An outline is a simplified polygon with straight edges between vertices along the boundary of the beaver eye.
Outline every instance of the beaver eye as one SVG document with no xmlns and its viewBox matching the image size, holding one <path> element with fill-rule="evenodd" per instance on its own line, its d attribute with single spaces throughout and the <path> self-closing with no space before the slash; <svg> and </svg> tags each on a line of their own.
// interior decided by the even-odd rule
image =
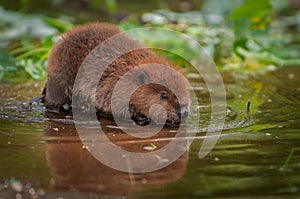
<svg viewBox="0 0 300 199">
<path fill-rule="evenodd" d="M 168 95 L 167 94 L 163 92 L 162 94 L 161 92 L 160 98 L 161 100 L 166 101 L 168 100 Z"/>
</svg>

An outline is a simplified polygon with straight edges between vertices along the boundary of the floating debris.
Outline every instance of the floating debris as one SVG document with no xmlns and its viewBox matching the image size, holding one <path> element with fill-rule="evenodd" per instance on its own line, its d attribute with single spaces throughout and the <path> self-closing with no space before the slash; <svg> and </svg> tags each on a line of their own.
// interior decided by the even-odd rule
<svg viewBox="0 0 300 199">
<path fill-rule="evenodd" d="M 16 199 L 22 199 L 23 198 L 21 194 L 19 193 L 16 194 Z"/>
<path fill-rule="evenodd" d="M 150 145 L 142 147 L 144 148 L 144 149 L 148 151 L 152 151 L 156 149 L 157 147 L 155 144 L 151 143 Z"/>
</svg>

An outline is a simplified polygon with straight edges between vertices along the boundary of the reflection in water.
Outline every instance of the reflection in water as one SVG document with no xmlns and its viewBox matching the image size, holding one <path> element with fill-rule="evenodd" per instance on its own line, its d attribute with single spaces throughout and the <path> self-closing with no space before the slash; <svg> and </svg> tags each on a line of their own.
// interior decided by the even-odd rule
<svg viewBox="0 0 300 199">
<path fill-rule="evenodd" d="M 203 159 L 199 159 L 198 152 L 205 134 L 205 128 L 210 117 L 209 95 L 205 87 L 201 85 L 196 88 L 199 99 L 199 110 L 201 114 L 201 132 L 198 131 L 189 151 L 183 154 L 180 159 L 164 169 L 154 172 L 142 174 L 131 174 L 116 171 L 105 166 L 95 159 L 82 144 L 74 128 L 72 117 L 65 115 L 43 115 L 44 111 L 43 106 L 38 104 L 30 105 L 24 102 L 32 97 L 40 94 L 43 84 L 37 89 L 34 82 L 20 85 L 16 84 L 0 84 L 0 198 L 8 199 L 22 196 L 22 198 L 93 198 L 171 198 L 300 198 L 300 188 L 300 77 L 300 66 L 294 67 L 285 67 L 269 73 L 251 78 L 226 82 L 226 86 L 228 94 L 228 117 L 226 123 L 228 129 L 224 130 L 218 142 L 211 153 Z M 147 139 L 137 139 L 124 133 L 110 121 L 103 120 L 102 126 L 110 140 L 123 149 L 131 151 L 149 152 L 165 145 L 173 139 L 175 129 L 165 129 L 155 136 Z M 251 115 L 256 119 L 246 126 L 240 126 L 239 122 L 246 116 L 246 103 L 251 100 Z M 165 160 L 157 158 L 157 162 Z"/>
<path fill-rule="evenodd" d="M 62 192 L 68 193 L 71 190 L 77 190 L 87 192 L 91 192 L 103 195 L 114 196 L 126 196 L 130 190 L 137 190 L 144 189 L 139 185 L 146 184 L 163 184 L 168 182 L 177 181 L 185 172 L 188 160 L 188 152 L 186 152 L 177 160 L 165 168 L 154 172 L 135 174 L 118 171 L 106 166 L 93 157 L 83 145 L 79 137 L 73 124 L 66 125 L 56 121 L 49 120 L 47 123 L 46 134 L 48 137 L 46 142 L 47 150 L 47 159 L 49 167 L 55 181 L 55 190 L 63 190 Z M 101 127 L 112 143 L 126 150 L 137 152 L 148 152 L 152 150 L 156 150 L 168 144 L 176 132 L 172 129 L 163 128 L 157 135 L 147 139 L 135 139 L 127 134 L 123 133 L 120 128 L 112 128 L 116 125 L 111 121 L 101 120 Z M 162 161 L 167 161 L 157 157 L 157 165 Z M 106 146 L 106 143 L 96 142 L 100 145 Z"/>
<path fill-rule="evenodd" d="M 263 90 L 268 97 L 265 102 L 260 105 L 260 111 L 258 115 L 259 117 L 260 123 L 275 123 L 279 125 L 289 126 L 293 123 L 295 125 L 299 127 L 300 111 L 300 66 L 295 66 L 291 67 L 281 68 L 276 71 L 272 72 L 267 76 L 261 79 L 266 88 Z"/>
</svg>

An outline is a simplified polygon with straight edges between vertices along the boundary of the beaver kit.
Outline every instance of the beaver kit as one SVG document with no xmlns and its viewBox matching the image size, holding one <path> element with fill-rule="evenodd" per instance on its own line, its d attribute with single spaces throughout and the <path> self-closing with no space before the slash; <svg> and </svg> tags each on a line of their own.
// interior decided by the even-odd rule
<svg viewBox="0 0 300 199">
<path fill-rule="evenodd" d="M 164 109 L 165 121 L 168 124 L 177 124 L 186 119 L 189 110 L 190 100 L 187 81 L 184 77 L 180 68 L 166 58 L 160 56 L 153 51 L 142 47 L 126 53 L 119 56 L 112 62 L 107 65 L 98 82 L 95 92 L 91 94 L 92 88 L 87 79 L 97 78 L 98 69 L 103 66 L 95 67 L 86 73 L 88 78 L 81 82 L 80 88 L 77 94 L 83 99 L 90 99 L 98 114 L 109 118 L 133 119 L 137 124 L 143 125 L 148 124 L 152 121 L 159 122 L 163 114 L 159 113 L 150 114 L 152 105 L 158 105 Z M 43 102 L 48 110 L 65 111 L 66 105 L 72 106 L 73 86 L 79 69 L 87 56 L 93 51 L 94 56 L 89 58 L 89 62 L 95 66 L 100 65 L 107 62 L 106 58 L 100 58 L 96 55 L 108 50 L 104 48 L 95 48 L 100 44 L 106 40 L 116 35 L 120 35 L 120 38 L 108 46 L 111 54 L 119 55 L 122 50 L 129 46 L 141 46 L 140 43 L 129 37 L 124 34 L 120 34 L 120 30 L 117 26 L 106 23 L 89 23 L 91 24 L 80 25 L 65 33 L 62 37 L 53 47 L 49 56 L 47 67 L 48 77 L 43 94 L 44 96 Z M 127 77 L 123 78 L 123 83 L 119 86 L 120 90 L 116 95 L 118 99 L 118 103 L 112 105 L 112 95 L 115 87 L 119 80 L 130 72 L 136 75 L 131 78 Z M 123 92 L 132 92 L 128 90 L 133 86 L 138 88 L 130 95 L 129 103 L 124 103 L 123 97 L 125 96 Z M 112 112 L 112 106 L 114 106 L 114 115 Z"/>
</svg>

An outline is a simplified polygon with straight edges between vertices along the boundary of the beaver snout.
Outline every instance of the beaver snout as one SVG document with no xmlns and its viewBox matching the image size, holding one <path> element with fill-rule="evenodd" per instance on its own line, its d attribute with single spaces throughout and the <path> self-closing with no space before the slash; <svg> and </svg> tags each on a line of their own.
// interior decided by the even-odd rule
<svg viewBox="0 0 300 199">
<path fill-rule="evenodd" d="M 188 116 L 189 112 L 188 106 L 183 106 L 175 108 L 168 114 L 168 118 L 166 122 L 168 124 L 180 124 L 180 123 L 185 121 Z"/>
<path fill-rule="evenodd" d="M 182 109 L 178 111 L 178 116 L 183 120 L 185 120 L 188 116 L 189 112 L 187 106 L 185 106 L 181 108 Z"/>
</svg>

